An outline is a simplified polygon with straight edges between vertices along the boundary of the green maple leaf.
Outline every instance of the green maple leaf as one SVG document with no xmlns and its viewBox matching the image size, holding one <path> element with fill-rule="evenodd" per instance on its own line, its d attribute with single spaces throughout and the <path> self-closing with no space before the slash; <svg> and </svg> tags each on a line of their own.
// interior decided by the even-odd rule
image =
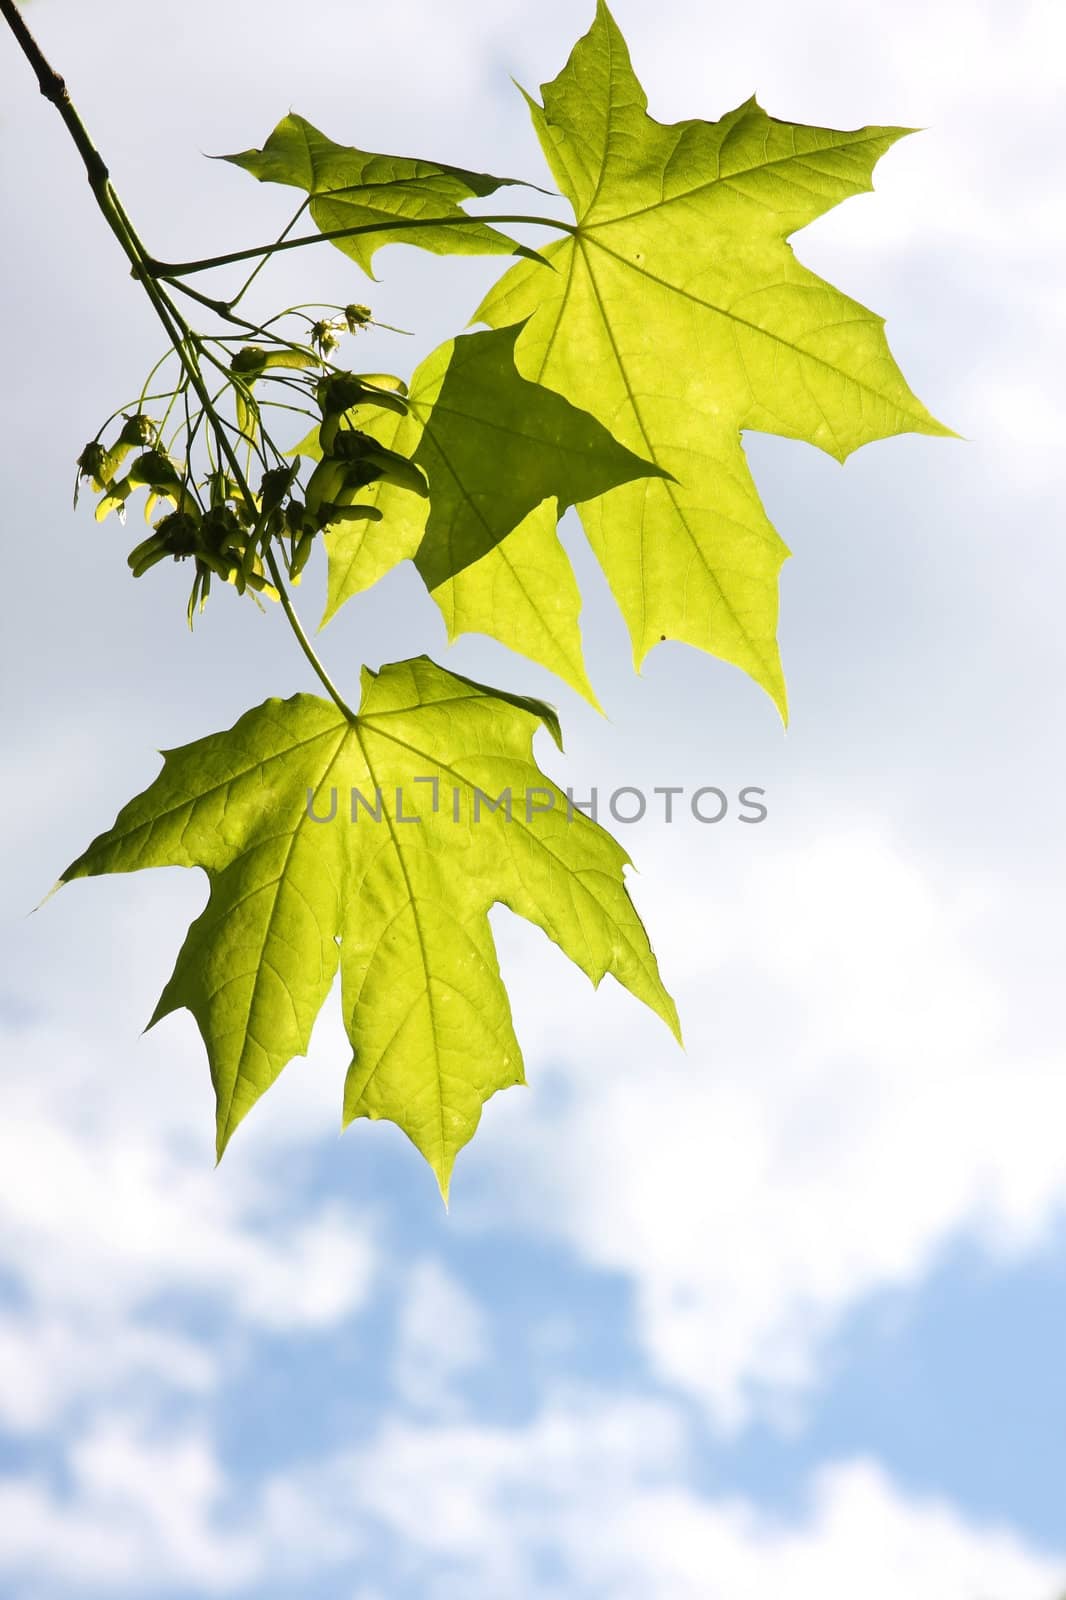
<svg viewBox="0 0 1066 1600">
<path fill-rule="evenodd" d="M 495 550 L 436 587 L 431 593 L 444 618 L 450 642 L 471 631 L 486 634 L 557 674 L 598 710 L 603 710 L 588 677 L 584 662 L 579 622 L 582 599 L 570 560 L 558 537 L 559 506 L 555 499 L 546 499 L 525 517 Z"/>
<path fill-rule="evenodd" d="M 558 517 L 566 507 L 634 479 L 661 475 L 663 470 L 621 446 L 599 422 L 551 390 L 524 380 L 514 366 L 514 346 L 519 327 L 462 335 L 436 350 L 414 373 L 407 397 L 407 415 L 386 411 L 357 424 L 390 448 L 412 458 L 429 479 L 428 503 L 393 483 L 375 484 L 359 498 L 384 513 L 381 522 L 341 523 L 328 533 L 329 590 L 325 621 L 353 594 L 367 587 L 402 559 L 411 557 L 446 618 L 451 636 L 474 629 L 495 633 L 504 643 L 550 666 L 596 703 L 583 667 L 578 626 L 579 596 L 570 565 L 555 533 Z M 314 434 L 296 448 L 300 454 L 317 454 Z"/>
<path fill-rule="evenodd" d="M 788 552 L 764 512 L 742 449 L 741 430 L 753 429 L 809 441 L 841 461 L 865 442 L 904 432 L 950 435 L 912 394 L 889 351 L 882 319 L 800 265 L 787 241 L 792 233 L 850 196 L 868 190 L 877 159 L 909 130 L 882 126 L 842 132 L 776 121 L 751 100 L 716 122 L 659 123 L 650 117 L 621 33 L 601 0 L 594 23 L 556 79 L 543 87 L 543 106 L 526 97 L 549 165 L 577 215 L 578 232 L 544 249 L 545 265 L 517 264 L 488 295 L 475 317 L 494 326 L 526 322 L 515 353 L 519 369 L 601 419 L 626 446 L 668 470 L 670 480 L 629 485 L 580 507 L 582 522 L 630 628 L 636 665 L 662 637 L 687 641 L 740 666 L 767 689 L 784 714 L 785 691 L 776 639 L 779 570 Z"/>
<path fill-rule="evenodd" d="M 541 725 L 559 742 L 558 722 L 549 707 L 454 676 L 423 657 L 363 674 L 363 702 L 354 720 L 321 698 L 301 694 L 252 709 L 230 729 L 165 753 L 161 774 L 69 868 L 59 881 L 168 864 L 204 868 L 210 881 L 209 903 L 191 927 L 150 1025 L 182 1006 L 193 1012 L 206 1045 L 216 1094 L 218 1150 L 292 1057 L 306 1053 L 313 1024 L 340 966 L 344 1018 L 353 1053 L 344 1092 L 344 1120 L 387 1117 L 403 1129 L 431 1164 L 445 1197 L 456 1153 L 474 1134 L 483 1104 L 496 1090 L 525 1081 L 486 913 L 499 902 L 537 925 L 596 983 L 609 972 L 677 1031 L 676 1013 L 623 880 L 628 855 L 608 833 L 568 803 L 535 763 L 531 739 Z M 488 805 L 509 791 L 512 815 Z"/>
<path fill-rule="evenodd" d="M 443 380 L 427 414 L 413 459 L 425 472 L 430 484 L 429 516 L 414 562 L 430 591 L 462 571 L 496 547 L 550 493 L 561 510 L 635 479 L 664 476 L 663 469 L 624 447 L 594 418 L 549 389 L 521 378 L 514 363 L 514 347 L 521 330 L 518 326 L 487 333 L 463 335 L 451 342 Z"/>
<path fill-rule="evenodd" d="M 298 187 L 308 193 L 310 215 L 323 233 L 376 224 L 382 231 L 331 241 L 372 278 L 372 257 L 383 245 L 400 241 L 440 254 L 502 254 L 540 257 L 490 225 L 471 221 L 461 207 L 461 201 L 491 194 L 501 187 L 519 185 L 521 180 L 497 177 L 429 161 L 371 153 L 334 143 L 300 115 L 291 113 L 279 122 L 262 148 L 222 157 L 263 181 Z M 411 226 L 422 218 L 433 220 L 424 227 Z"/>
</svg>

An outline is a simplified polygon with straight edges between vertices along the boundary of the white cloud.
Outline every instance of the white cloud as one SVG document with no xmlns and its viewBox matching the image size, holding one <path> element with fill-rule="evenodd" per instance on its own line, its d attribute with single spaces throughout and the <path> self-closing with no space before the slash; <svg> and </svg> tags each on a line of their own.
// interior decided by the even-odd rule
<svg viewBox="0 0 1066 1600">
<path fill-rule="evenodd" d="M 241 1533 L 219 1526 L 225 1482 L 211 1447 L 195 1435 L 156 1442 L 130 1421 L 118 1418 L 100 1424 L 73 1444 L 67 1457 L 72 1492 L 61 1496 L 41 1479 L 0 1479 L 0 1570 L 32 1576 L 37 1583 L 59 1582 L 65 1589 L 149 1584 L 163 1590 L 184 1582 L 206 1592 L 228 1590 L 251 1581 L 262 1568 L 262 1542 Z"/>
<path fill-rule="evenodd" d="M 331 1206 L 321 1207 L 309 1221 L 285 1216 L 274 1230 L 253 1225 L 269 1209 L 244 1186 L 214 1181 L 213 1173 L 153 1142 L 146 1131 L 87 1141 L 54 1122 L 21 1117 L 7 1122 L 0 1137 L 0 1156 L 8 1181 L 5 1259 L 42 1298 L 77 1306 L 98 1297 L 101 1271 L 106 1269 L 111 1297 L 132 1306 L 165 1288 L 205 1293 L 225 1300 L 239 1316 L 260 1325 L 290 1328 L 325 1326 L 344 1316 L 365 1299 L 371 1258 L 365 1233 Z"/>
<path fill-rule="evenodd" d="M 1009 1595 L 1015 1600 L 1052 1600 L 1062 1582 L 1063 1562 L 1036 1555 L 1006 1530 L 977 1530 L 945 1504 L 902 1496 L 873 1463 L 858 1461 L 823 1472 L 813 1483 L 808 1515 L 799 1527 L 789 1526 L 738 1501 L 706 1505 L 689 1493 L 669 1488 L 644 1495 L 612 1517 L 608 1529 L 591 1548 L 577 1546 L 589 1593 L 610 1593 L 619 1600 L 635 1600 L 650 1592 L 674 1600 L 761 1600 L 767 1595 L 788 1594 L 799 1600 L 845 1600 L 859 1592 L 869 1600 L 982 1600 Z"/>
<path fill-rule="evenodd" d="M 74 1442 L 68 1454 L 69 1491 L 60 1494 L 42 1479 L 0 1479 L 0 1572 L 34 1581 L 41 1599 L 99 1586 L 150 1593 L 185 1584 L 204 1592 L 239 1592 L 278 1579 L 305 1584 L 324 1572 L 359 1575 L 358 1600 L 389 1591 L 389 1573 L 432 1600 L 520 1595 L 531 1600 L 584 1600 L 755 1600 L 785 1592 L 799 1600 L 849 1600 L 857 1592 L 883 1600 L 1053 1600 L 1066 1566 L 1066 1553 L 1038 1552 L 1006 1530 L 973 1524 L 939 1500 L 906 1495 L 868 1460 L 843 1461 L 815 1475 L 795 1513 L 771 1515 L 742 1498 L 702 1495 L 686 1482 L 686 1441 L 677 1411 L 665 1405 L 570 1392 L 518 1427 L 390 1421 L 368 1443 L 235 1492 L 204 1437 L 192 1433 L 160 1443 L 130 1418 L 113 1417 Z M 545 1561 L 558 1576 L 545 1579 Z"/>
<path fill-rule="evenodd" d="M 398 1320 L 392 1378 L 399 1395 L 408 1407 L 446 1413 L 457 1409 L 458 1402 L 452 1387 L 454 1379 L 478 1366 L 487 1356 L 488 1346 L 485 1318 L 479 1305 L 435 1259 L 429 1258 L 416 1262 L 407 1275 Z"/>
<path fill-rule="evenodd" d="M 622 1400 L 598 1404 L 571 1393 L 520 1428 L 392 1424 L 367 1448 L 321 1464 L 288 1491 L 317 1516 L 325 1506 L 336 1521 L 367 1519 L 377 1532 L 379 1560 L 396 1559 L 429 1600 L 520 1594 L 533 1600 L 591 1596 L 607 1600 L 764 1600 L 767 1595 L 788 1594 L 798 1600 L 850 1600 L 856 1592 L 882 1600 L 1052 1600 L 1062 1579 L 1066 1555 L 1040 1554 L 1003 1529 L 978 1527 L 942 1502 L 903 1495 L 875 1465 L 863 1459 L 839 1463 L 812 1479 L 801 1512 L 787 1516 L 766 1515 L 744 1499 L 702 1496 L 683 1482 L 684 1445 L 676 1414 L 665 1407 Z M 545 1558 L 558 1577 L 542 1578 Z"/>
<path fill-rule="evenodd" d="M 214 1387 L 218 1360 L 206 1347 L 180 1334 L 138 1324 L 133 1318 L 91 1312 L 76 1317 L 46 1305 L 35 1310 L 0 1313 L 0 1422 L 14 1433 L 34 1433 L 54 1424 L 71 1403 L 86 1393 L 105 1391 L 128 1393 L 146 1385 L 201 1395 Z"/>
<path fill-rule="evenodd" d="M 1016 911 L 993 887 L 930 872 L 884 833 L 845 830 L 721 860 L 712 885 L 696 872 L 687 896 L 676 881 L 651 915 L 667 978 L 674 981 L 689 1045 L 684 1058 L 627 997 L 606 991 L 594 1000 L 557 957 L 512 925 L 503 925 L 504 971 L 515 983 L 519 1037 L 525 1041 L 530 1092 L 493 1101 L 469 1165 L 488 1185 L 474 1212 L 464 1211 L 462 1170 L 457 1178 L 455 1214 L 480 1227 L 485 1217 L 553 1232 L 591 1265 L 627 1273 L 635 1289 L 639 1333 L 658 1374 L 700 1397 L 720 1426 L 738 1426 L 755 1407 L 787 1403 L 815 1382 L 823 1339 L 866 1293 L 919 1281 L 952 1236 L 968 1230 L 994 1251 L 1038 1248 L 1066 1201 L 1059 1131 L 1066 1116 L 1066 1078 L 1061 1060 L 1011 1046 L 1010 983 L 987 949 Z"/>
<path fill-rule="evenodd" d="M 236 1332 L 270 1328 L 294 1334 L 333 1328 L 362 1309 L 371 1290 L 376 1256 L 373 1227 L 328 1196 L 301 1208 L 278 1182 L 278 1136 L 216 1173 L 210 1156 L 210 1127 L 176 1065 L 180 1052 L 162 1038 L 140 1041 L 123 1064 L 107 1058 L 91 1033 L 42 1024 L 2 1031 L 8 1064 L 6 1114 L 0 1132 L 0 1269 L 16 1289 L 16 1301 L 0 1320 L 0 1417 L 19 1431 L 44 1427 L 82 1393 L 126 1392 L 137 1385 L 202 1393 L 211 1387 Z M 158 1303 L 178 1296 L 183 1304 L 212 1303 L 227 1330 L 211 1346 L 188 1335 Z M 297 1144 L 306 1138 L 307 1122 L 296 1117 L 289 1132 Z M 145 1085 L 143 1096 L 124 1094 L 134 1077 Z"/>
</svg>

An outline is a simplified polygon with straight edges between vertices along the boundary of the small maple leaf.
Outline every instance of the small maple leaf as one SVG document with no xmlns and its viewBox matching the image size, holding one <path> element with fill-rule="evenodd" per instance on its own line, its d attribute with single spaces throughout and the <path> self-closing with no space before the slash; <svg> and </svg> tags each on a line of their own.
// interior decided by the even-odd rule
<svg viewBox="0 0 1066 1600">
<path fill-rule="evenodd" d="M 570 564 L 555 531 L 560 514 L 569 506 L 636 478 L 663 476 L 663 469 L 626 448 L 597 420 L 550 389 L 527 381 L 515 370 L 514 351 L 519 326 L 462 335 L 436 349 L 414 372 L 401 414 L 358 405 L 350 422 L 417 464 L 429 482 L 429 499 L 420 501 L 395 483 L 372 484 L 362 498 L 383 514 L 375 525 L 339 525 L 328 530 L 329 594 L 325 618 L 403 559 L 411 558 L 444 613 L 451 638 L 464 631 L 496 632 L 503 642 L 556 671 L 596 705 L 583 663 L 578 623 L 579 595 Z M 321 455 L 318 429 L 294 448 L 300 455 Z"/>
<path fill-rule="evenodd" d="M 221 157 L 262 181 L 294 186 L 307 192 L 311 217 L 323 234 L 364 227 L 376 230 L 331 241 L 373 279 L 372 263 L 375 252 L 388 243 L 405 242 L 438 254 L 506 254 L 536 257 L 536 253 L 490 225 L 471 220 L 462 209 L 462 201 L 491 194 L 501 187 L 518 185 L 522 182 L 423 160 L 378 154 L 336 144 L 304 118 L 292 112 L 278 123 L 263 147 Z"/>
</svg>

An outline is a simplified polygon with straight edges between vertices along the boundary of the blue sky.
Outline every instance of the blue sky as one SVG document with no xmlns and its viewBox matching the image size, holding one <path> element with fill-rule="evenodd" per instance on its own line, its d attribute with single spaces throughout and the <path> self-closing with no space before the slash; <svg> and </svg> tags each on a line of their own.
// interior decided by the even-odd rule
<svg viewBox="0 0 1066 1600">
<path fill-rule="evenodd" d="M 842 469 L 810 448 L 760 436 L 745 442 L 762 496 L 795 557 L 784 568 L 781 637 L 794 715 L 787 735 L 767 699 L 734 669 L 670 644 L 634 678 L 622 624 L 572 518 L 564 529 L 583 586 L 586 657 L 609 721 L 544 672 L 480 638 L 446 649 L 440 619 L 408 564 L 345 609 L 321 640 L 336 677 L 426 650 L 457 670 L 558 704 L 567 752 L 537 752 L 562 784 L 764 786 L 770 815 L 760 828 L 646 820 L 621 832 L 639 871 L 630 884 L 685 1022 L 687 1052 L 615 985 L 596 991 L 537 932 L 498 909 L 492 918 L 530 1082 L 491 1101 L 443 1211 L 432 1175 L 397 1129 L 367 1122 L 336 1135 L 347 1054 L 335 1005 L 214 1169 L 210 1080 L 188 1015 L 141 1034 L 204 885 L 178 869 L 75 884 L 27 917 L 62 868 L 158 768 L 155 752 L 225 726 L 266 695 L 314 687 L 279 618 L 218 598 L 189 637 L 183 577 L 163 567 L 131 584 L 122 530 L 69 512 L 74 456 L 160 352 L 156 331 L 93 208 L 61 128 L 10 45 L 0 46 L 0 171 L 6 227 L 5 517 L 3 959 L 0 965 L 0 1594 L 13 1600 L 224 1595 L 329 1600 L 771 1600 L 1057 1600 L 1066 1585 L 1066 1093 L 1061 1024 L 1062 740 L 1061 309 L 1063 20 L 1054 6 L 933 0 L 857 10 L 836 0 L 715 12 L 693 0 L 614 6 L 658 117 L 717 116 L 755 91 L 771 114 L 840 127 L 881 120 L 926 128 L 884 158 L 876 187 L 797 237 L 800 258 L 880 313 L 912 387 L 966 442 L 903 438 L 865 448 Z M 200 154 L 256 145 L 291 106 L 340 140 L 544 180 L 537 148 L 509 74 L 531 88 L 558 69 L 593 8 L 556 0 L 304 7 L 188 0 L 180 19 L 121 0 L 35 0 L 27 10 L 97 137 L 125 200 L 158 255 L 188 258 L 271 236 L 287 201 Z M 403 371 L 466 320 L 497 268 L 388 248 L 371 285 L 334 251 L 299 252 L 264 273 L 259 307 L 357 298 L 416 337 L 375 334 L 362 364 Z M 312 620 L 324 589 L 315 573 L 300 592 Z"/>
</svg>

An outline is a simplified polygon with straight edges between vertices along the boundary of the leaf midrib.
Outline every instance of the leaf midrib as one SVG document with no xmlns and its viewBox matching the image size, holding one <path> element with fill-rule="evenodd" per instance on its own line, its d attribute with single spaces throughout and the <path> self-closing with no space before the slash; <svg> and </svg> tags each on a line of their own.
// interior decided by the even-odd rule
<svg viewBox="0 0 1066 1600">
<path fill-rule="evenodd" d="M 739 632 L 767 671 L 771 673 L 775 662 L 766 656 L 758 641 L 754 638 L 738 614 L 693 531 L 675 492 L 675 480 L 666 479 L 661 481 L 677 517 L 716 591 L 722 604 Z M 630 384 L 591 263 L 585 258 L 588 275 L 604 327 L 626 388 L 633 414 L 649 449 L 654 457 L 654 447 L 643 420 L 635 394 Z M 648 607 L 644 555 L 645 523 L 641 519 L 641 544 L 640 576 L 641 580 L 641 646 L 646 644 Z"/>
<path fill-rule="evenodd" d="M 227 1099 L 224 1123 L 220 1121 L 218 1136 L 221 1152 L 233 1132 L 231 1120 L 236 1091 L 242 1080 L 245 1060 L 251 1035 L 251 1025 L 262 977 L 267 965 L 266 951 L 278 905 L 297 841 L 309 814 L 305 806 L 290 831 L 281 870 L 274 882 L 270 907 L 259 948 L 259 958 L 248 1004 L 244 1039 Z M 320 788 L 339 759 L 350 734 L 351 726 L 346 721 L 340 730 L 340 735 L 315 786 Z M 311 904 L 298 886 L 292 885 L 302 895 L 310 910 Z M 295 1007 L 290 993 L 289 997 L 295 1014 Z"/>
<path fill-rule="evenodd" d="M 438 1096 L 439 1150 L 442 1173 L 447 1164 L 442 1077 L 430 963 L 418 908 L 419 903 L 416 896 L 394 823 L 387 806 L 383 804 L 382 811 L 386 821 L 395 856 L 401 871 L 416 932 L 433 1044 L 434 1060 L 436 1068 L 435 1077 Z M 359 725 L 355 723 L 353 731 L 376 793 L 380 791 L 376 771 L 368 753 Z M 382 1053 L 371 1071 L 369 1082 L 385 1059 Z M 413 1006 L 406 1011 L 405 1020 L 411 1016 Z M 385 739 L 392 739 L 389 734 L 378 734 Z"/>
<path fill-rule="evenodd" d="M 878 136 L 865 129 L 855 131 L 866 136 L 808 152 L 794 151 L 789 154 L 726 173 L 719 172 L 713 177 L 691 188 L 631 211 L 597 221 L 587 221 L 599 196 L 602 181 L 592 202 L 577 225 L 586 235 L 595 229 L 605 228 L 619 222 L 631 221 L 651 212 L 661 212 L 678 203 L 692 199 L 714 189 L 717 185 L 731 186 L 736 180 L 791 163 L 810 164 L 812 157 L 841 150 L 852 151 L 864 146 L 881 142 Z M 648 117 L 655 127 L 684 130 L 701 124 L 692 121 L 673 125 L 660 124 Z M 878 131 L 882 137 L 899 130 L 885 128 Z M 837 205 L 839 201 L 831 200 L 829 206 Z"/>
</svg>

